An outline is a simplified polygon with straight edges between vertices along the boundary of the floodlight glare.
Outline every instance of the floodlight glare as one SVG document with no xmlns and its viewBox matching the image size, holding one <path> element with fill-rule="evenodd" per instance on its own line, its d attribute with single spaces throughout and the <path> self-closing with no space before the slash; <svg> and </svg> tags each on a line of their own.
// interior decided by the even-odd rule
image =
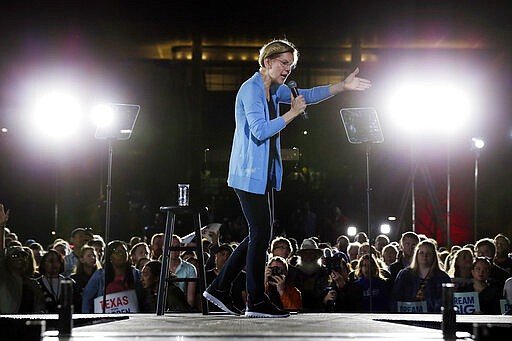
<svg viewBox="0 0 512 341">
<path fill-rule="evenodd" d="M 114 112 L 113 107 L 107 104 L 100 104 L 93 107 L 93 108 L 91 112 L 92 119 L 93 121 L 97 126 L 104 127 L 108 126 L 112 124 L 114 119 Z"/>
<path fill-rule="evenodd" d="M 391 228 L 389 224 L 381 224 L 380 229 L 381 233 L 384 234 L 389 234 L 391 230 Z"/>
<path fill-rule="evenodd" d="M 472 145 L 473 149 L 477 150 L 481 149 L 485 146 L 485 142 L 481 139 L 477 138 L 472 138 Z"/>
<path fill-rule="evenodd" d="M 408 84 L 396 90 L 392 96 L 390 96 L 389 109 L 396 123 L 400 126 L 412 132 L 426 131 L 451 133 L 466 124 L 471 109 L 469 100 L 463 91 L 450 85 L 442 84 L 428 83 L 426 84 Z"/>
<path fill-rule="evenodd" d="M 79 126 L 81 118 L 81 110 L 78 101 L 72 96 L 68 94 L 58 92 L 54 92 L 40 98 L 33 107 L 32 116 L 34 125 L 44 134 L 52 138 L 61 139 L 69 136 L 75 133 Z"/>
<path fill-rule="evenodd" d="M 348 236 L 352 237 L 356 235 L 357 233 L 357 228 L 353 226 L 349 226 L 347 230 L 347 232 Z"/>
</svg>

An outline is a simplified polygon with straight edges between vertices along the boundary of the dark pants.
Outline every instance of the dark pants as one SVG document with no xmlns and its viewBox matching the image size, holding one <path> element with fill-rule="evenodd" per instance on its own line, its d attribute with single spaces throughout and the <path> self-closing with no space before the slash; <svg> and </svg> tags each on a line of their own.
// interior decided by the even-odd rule
<svg viewBox="0 0 512 341">
<path fill-rule="evenodd" d="M 262 301 L 265 297 L 264 292 L 264 280 L 266 257 L 266 251 L 268 248 L 272 232 L 270 213 L 269 197 L 268 192 L 262 195 L 250 193 L 236 189 L 234 189 L 239 199 L 243 212 L 248 224 L 249 234 L 239 245 L 231 255 L 223 267 L 216 279 L 212 284 L 215 289 L 223 291 L 229 291 L 233 281 L 240 271 L 246 266 L 246 281 L 249 306 Z"/>
</svg>

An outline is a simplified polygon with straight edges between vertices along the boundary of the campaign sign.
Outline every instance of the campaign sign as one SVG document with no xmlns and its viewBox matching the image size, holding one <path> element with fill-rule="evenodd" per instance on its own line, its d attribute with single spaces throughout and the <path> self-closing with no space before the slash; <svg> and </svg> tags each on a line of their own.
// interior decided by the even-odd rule
<svg viewBox="0 0 512 341">
<path fill-rule="evenodd" d="M 138 302 L 135 290 L 124 291 L 110 294 L 106 294 L 105 313 L 135 313 L 139 312 Z M 94 313 L 103 313 L 103 296 L 100 296 L 94 299 Z"/>
<path fill-rule="evenodd" d="M 479 297 L 477 292 L 461 292 L 459 293 L 454 293 L 453 302 L 454 306 L 457 307 L 457 313 L 462 314 L 472 314 L 480 311 Z"/>
<path fill-rule="evenodd" d="M 399 313 L 427 313 L 427 305 L 426 301 L 406 302 L 397 301 L 397 308 Z"/>
<path fill-rule="evenodd" d="M 505 314 L 507 312 L 512 311 L 512 301 L 505 299 L 500 299 L 501 314 Z"/>
</svg>

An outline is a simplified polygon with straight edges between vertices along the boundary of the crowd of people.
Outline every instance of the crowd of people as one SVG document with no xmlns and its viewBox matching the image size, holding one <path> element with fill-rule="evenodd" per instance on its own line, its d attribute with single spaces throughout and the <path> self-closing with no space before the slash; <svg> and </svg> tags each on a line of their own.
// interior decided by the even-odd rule
<svg viewBox="0 0 512 341">
<path fill-rule="evenodd" d="M 427 236 L 408 231 L 403 233 L 399 241 L 390 241 L 386 235 L 379 235 L 371 242 L 363 231 L 351 238 L 341 234 L 332 244 L 317 237 L 308 237 L 300 241 L 284 236 L 275 236 L 268 246 L 264 283 L 265 294 L 274 305 L 286 311 L 313 312 L 401 312 L 401 306 L 424 306 L 427 312 L 440 312 L 442 303 L 442 283 L 454 283 L 457 293 L 476 293 L 480 308 L 474 313 L 489 314 L 509 313 L 499 305 L 504 300 L 512 301 L 512 257 L 509 237 L 501 233 L 492 238 L 485 238 L 463 246 L 455 245 L 448 249 Z M 162 262 L 164 233 L 155 233 L 148 241 L 143 237 L 133 237 L 128 241 L 113 240 L 107 243 L 91 229 L 75 228 L 67 240 L 58 238 L 45 248 L 35 240 L 19 241 L 16 233 L 7 227 L 8 213 L 0 204 L 0 314 L 33 313 L 57 313 L 61 297 L 61 282 L 66 279 L 72 279 L 75 313 L 87 313 L 100 312 L 94 300 L 105 295 L 133 292 L 131 312 L 155 312 Z M 180 278 L 193 278 L 198 276 L 199 266 L 198 257 L 204 256 L 207 286 L 213 282 L 230 256 L 238 246 L 238 241 L 223 242 L 221 231 L 209 230 L 202 241 L 205 254 L 199 255 L 193 251 L 170 251 L 169 274 Z M 166 300 L 166 311 L 196 312 L 201 310 L 201 293 L 197 284 L 191 281 L 169 282 Z M 233 279 L 228 295 L 234 307 L 240 311 L 245 309 L 247 302 L 246 278 L 243 270 Z M 171 246 L 184 245 L 183 240 L 174 234 Z M 187 245 L 198 242 L 192 239 Z"/>
</svg>

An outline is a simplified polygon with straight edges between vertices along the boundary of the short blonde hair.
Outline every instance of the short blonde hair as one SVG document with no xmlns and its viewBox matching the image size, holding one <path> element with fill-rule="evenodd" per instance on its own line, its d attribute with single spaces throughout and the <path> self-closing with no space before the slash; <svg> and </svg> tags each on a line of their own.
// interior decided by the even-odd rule
<svg viewBox="0 0 512 341">
<path fill-rule="evenodd" d="M 264 45 L 260 50 L 259 55 L 259 65 L 264 68 L 264 62 L 266 58 L 270 58 L 270 59 L 274 58 L 283 53 L 287 53 L 288 52 L 292 53 L 294 58 L 292 66 L 295 66 L 297 63 L 299 55 L 298 51 L 292 43 L 285 39 L 280 39 L 276 40 L 273 40 Z"/>
</svg>

